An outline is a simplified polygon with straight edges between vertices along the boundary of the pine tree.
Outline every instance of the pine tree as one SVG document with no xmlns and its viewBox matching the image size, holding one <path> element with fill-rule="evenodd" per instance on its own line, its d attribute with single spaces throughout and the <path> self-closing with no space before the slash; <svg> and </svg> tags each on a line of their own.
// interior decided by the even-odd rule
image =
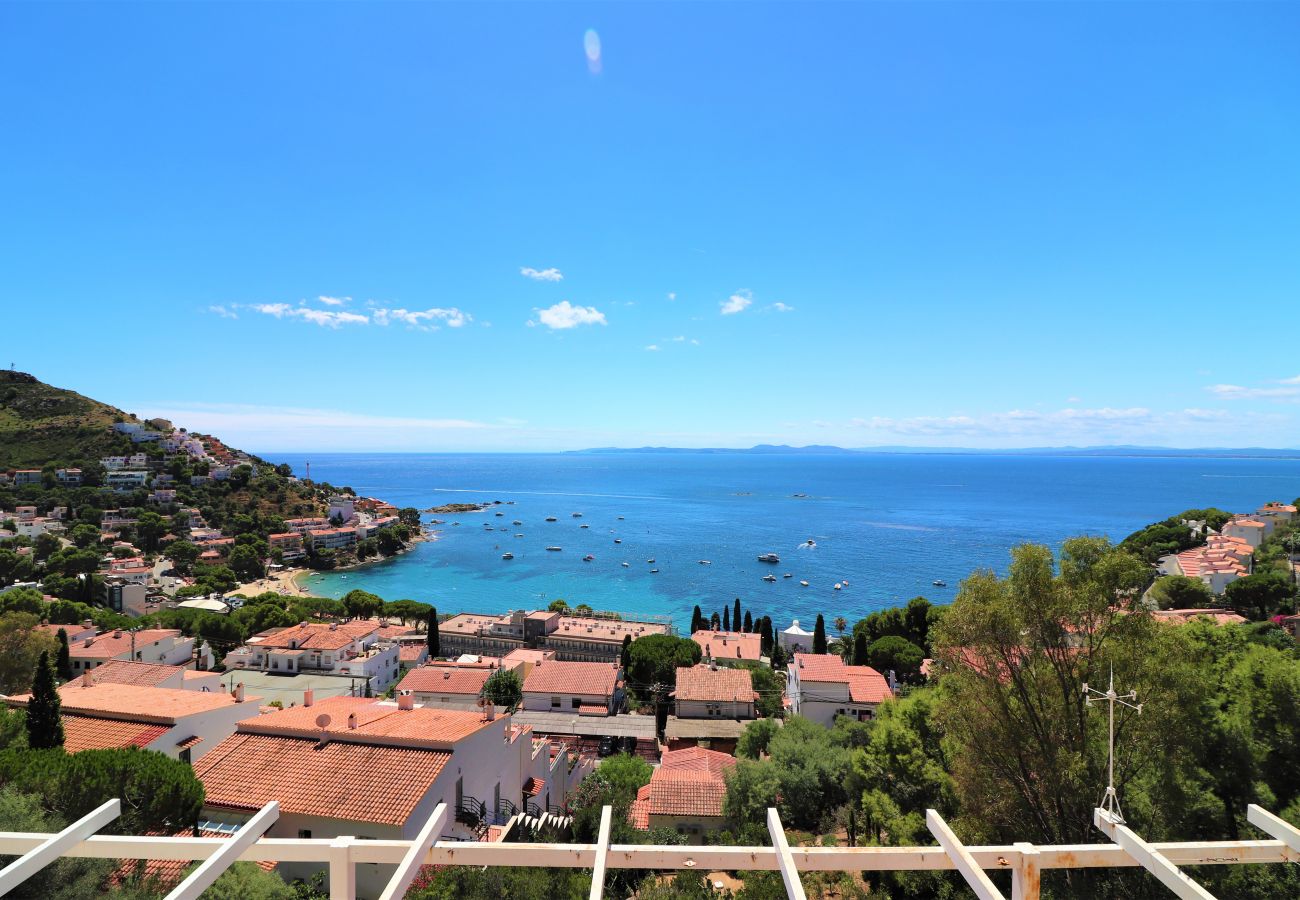
<svg viewBox="0 0 1300 900">
<path fill-rule="evenodd" d="M 65 629 L 60 628 L 57 633 L 58 647 L 55 667 L 58 678 L 64 682 L 69 681 L 73 677 L 70 659 L 70 654 L 68 636 Z"/>
<path fill-rule="evenodd" d="M 440 656 L 440 640 L 437 611 L 436 607 L 431 609 L 428 619 L 427 636 L 427 641 L 428 653 L 431 660 Z"/>
<path fill-rule="evenodd" d="M 34 678 L 31 697 L 26 710 L 26 725 L 29 749 L 49 749 L 64 746 L 64 734 L 61 718 L 59 696 L 55 688 L 55 674 L 49 660 L 48 650 L 41 652 Z"/>
<path fill-rule="evenodd" d="M 735 598 L 732 616 L 732 620 L 736 631 L 740 631 L 742 624 L 740 598 Z"/>
<path fill-rule="evenodd" d="M 746 633 L 752 633 L 754 630 L 754 625 L 751 613 L 750 611 L 746 610 L 744 616 L 743 631 Z"/>
<path fill-rule="evenodd" d="M 855 637 L 853 642 L 852 665 L 867 665 L 867 641 L 865 632 L 859 632 Z"/>
<path fill-rule="evenodd" d="M 812 653 L 823 655 L 827 653 L 827 642 L 825 628 L 824 618 L 822 614 L 818 614 L 813 635 Z"/>
<path fill-rule="evenodd" d="M 722 617 L 722 630 L 725 632 L 731 632 L 730 617 L 730 610 L 728 607 L 724 607 Z"/>
<path fill-rule="evenodd" d="M 703 616 L 700 606 L 698 604 L 694 606 L 691 629 L 692 633 L 707 629 L 707 622 Z"/>
</svg>

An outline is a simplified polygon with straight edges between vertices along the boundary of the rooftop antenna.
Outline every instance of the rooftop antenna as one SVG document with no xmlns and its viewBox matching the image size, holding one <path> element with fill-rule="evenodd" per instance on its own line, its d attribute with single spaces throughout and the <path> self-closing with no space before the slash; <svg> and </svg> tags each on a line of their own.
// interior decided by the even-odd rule
<svg viewBox="0 0 1300 900">
<path fill-rule="evenodd" d="M 1135 710 L 1141 715 L 1142 704 L 1131 702 L 1136 700 L 1136 690 L 1123 694 L 1118 694 L 1114 688 L 1113 665 L 1110 671 L 1109 688 L 1104 692 L 1092 688 L 1085 682 L 1082 686 L 1086 706 L 1091 706 L 1095 703 L 1106 702 L 1108 706 L 1109 729 L 1108 736 L 1108 781 L 1101 807 L 1119 824 L 1125 823 L 1114 782 L 1115 741 L 1115 708 L 1116 704 Z"/>
</svg>

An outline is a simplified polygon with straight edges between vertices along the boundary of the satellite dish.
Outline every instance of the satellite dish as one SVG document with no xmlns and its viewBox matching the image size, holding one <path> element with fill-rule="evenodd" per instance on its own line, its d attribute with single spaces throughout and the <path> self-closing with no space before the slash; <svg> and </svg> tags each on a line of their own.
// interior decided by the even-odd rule
<svg viewBox="0 0 1300 900">
<path fill-rule="evenodd" d="M 315 723 L 318 727 L 324 729 L 330 724 L 332 720 L 330 715 L 326 714 L 321 714 L 316 718 Z"/>
</svg>

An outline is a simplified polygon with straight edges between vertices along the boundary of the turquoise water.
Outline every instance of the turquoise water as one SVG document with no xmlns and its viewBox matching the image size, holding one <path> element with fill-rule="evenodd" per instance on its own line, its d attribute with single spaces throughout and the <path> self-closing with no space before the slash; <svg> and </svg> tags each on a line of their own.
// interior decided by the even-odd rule
<svg viewBox="0 0 1300 900">
<path fill-rule="evenodd" d="M 796 455 L 611 454 L 494 455 L 374 454 L 265 455 L 300 472 L 309 458 L 313 478 L 420 509 L 452 502 L 503 501 L 488 512 L 444 516 L 436 539 L 397 559 L 342 573 L 312 575 L 306 583 L 314 592 L 337 597 L 359 587 L 389 599 L 409 598 L 434 603 L 443 611 L 495 612 L 542 606 L 557 598 L 636 616 L 666 616 L 684 627 L 695 603 L 709 613 L 740 597 L 745 608 L 779 622 L 841 616 L 849 620 L 920 594 L 940 603 L 951 600 L 962 577 L 978 567 L 1004 570 L 1012 545 L 1031 540 L 1055 546 L 1073 534 L 1102 534 L 1117 540 L 1147 523 L 1198 505 L 1250 511 L 1266 501 L 1300 496 L 1300 464 L 1298 460 L 901 454 Z M 782 557 L 777 567 L 759 563 L 755 556 L 770 551 Z M 773 585 L 760 580 L 768 572 L 779 576 Z"/>
</svg>

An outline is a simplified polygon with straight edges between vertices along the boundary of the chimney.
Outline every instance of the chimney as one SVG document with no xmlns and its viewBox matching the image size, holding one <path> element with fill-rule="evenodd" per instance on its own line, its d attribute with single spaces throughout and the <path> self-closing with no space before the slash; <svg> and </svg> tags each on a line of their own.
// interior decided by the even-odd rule
<svg viewBox="0 0 1300 900">
<path fill-rule="evenodd" d="M 303 707 L 311 707 L 314 702 L 314 692 L 312 688 L 308 688 L 304 690 L 303 697 Z"/>
<path fill-rule="evenodd" d="M 87 670 L 83 676 L 83 687 L 90 687 L 94 685 L 94 679 L 91 671 Z"/>
<path fill-rule="evenodd" d="M 331 622 L 330 625 L 330 631 L 337 631 L 337 622 Z"/>
<path fill-rule="evenodd" d="M 414 706 L 414 698 L 412 694 L 406 693 L 398 695 L 398 710 L 412 710 Z"/>
<path fill-rule="evenodd" d="M 491 722 L 495 720 L 495 705 L 489 702 L 485 707 L 485 713 L 486 721 Z"/>
<path fill-rule="evenodd" d="M 241 704 L 244 700 L 244 686 L 242 682 L 234 686 L 234 701 Z"/>
<path fill-rule="evenodd" d="M 349 729 L 356 729 L 357 725 L 357 717 L 355 712 L 353 712 L 348 715 L 347 725 Z"/>
</svg>

